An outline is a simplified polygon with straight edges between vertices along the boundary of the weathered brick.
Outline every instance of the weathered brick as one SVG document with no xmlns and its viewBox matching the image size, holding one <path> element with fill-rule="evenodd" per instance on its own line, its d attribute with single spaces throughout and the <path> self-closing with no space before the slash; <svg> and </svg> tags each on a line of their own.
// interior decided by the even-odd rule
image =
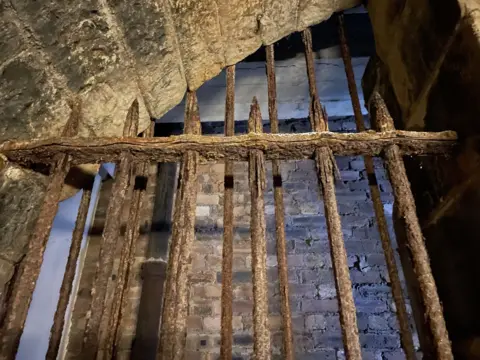
<svg viewBox="0 0 480 360">
<path fill-rule="evenodd" d="M 399 348 L 399 350 L 391 352 L 384 352 L 383 355 L 383 359 L 388 360 L 404 360 L 405 358 L 405 354 Z"/>
<path fill-rule="evenodd" d="M 194 290 L 194 295 L 199 297 L 202 298 L 220 298 L 221 296 L 221 285 L 213 284 L 207 284 L 203 285 L 195 285 Z"/>
<path fill-rule="evenodd" d="M 307 315 L 305 318 L 305 329 L 310 331 L 315 330 L 325 330 L 326 326 L 327 326 L 327 322 L 324 315 L 322 314 L 316 314 L 312 315 Z"/>
<path fill-rule="evenodd" d="M 289 286 L 289 293 L 291 297 L 311 298 L 313 299 L 316 295 L 317 291 L 316 290 L 316 286 L 313 284 L 303 284 L 291 283 L 290 281 Z"/>
<path fill-rule="evenodd" d="M 206 194 L 199 193 L 197 196 L 197 204 L 200 205 L 218 205 L 219 203 L 219 195 L 217 194 L 206 195 Z"/>
<path fill-rule="evenodd" d="M 232 273 L 233 278 L 232 278 L 234 283 L 248 283 L 252 281 L 252 275 L 251 271 L 237 271 Z M 222 274 L 221 272 L 217 272 L 217 282 L 220 283 L 222 282 Z"/>
<path fill-rule="evenodd" d="M 196 216 L 199 217 L 208 217 L 210 214 L 210 207 L 208 206 L 197 206 L 196 209 Z"/>
<path fill-rule="evenodd" d="M 382 282 L 382 280 L 381 273 L 375 270 L 371 270 L 366 272 L 356 271 L 358 270 L 352 270 L 350 273 L 351 279 L 354 284 L 370 284 Z"/>
<path fill-rule="evenodd" d="M 336 299 L 313 300 L 309 299 L 307 300 L 302 300 L 301 304 L 301 308 L 302 312 L 308 313 L 311 312 L 337 312 L 338 310 L 338 303 Z"/>
<path fill-rule="evenodd" d="M 340 176 L 341 181 L 354 181 L 359 180 L 360 176 L 360 172 L 359 171 L 351 170 L 341 170 L 340 173 L 341 178 Z"/>
<path fill-rule="evenodd" d="M 246 346 L 247 345 L 253 344 L 253 339 L 252 335 L 248 334 L 237 334 L 233 335 L 233 343 L 236 345 Z"/>
<path fill-rule="evenodd" d="M 373 315 L 368 317 L 368 325 L 369 329 L 375 330 L 386 331 L 390 329 L 389 320 L 389 319 L 384 316 L 380 315 Z"/>
<path fill-rule="evenodd" d="M 370 314 L 380 313 L 384 312 L 388 310 L 388 308 L 387 304 L 383 301 L 374 299 L 364 298 L 356 298 L 355 301 L 356 308 L 358 312 Z"/>
<path fill-rule="evenodd" d="M 219 317 L 204 317 L 203 320 L 203 327 L 204 331 L 209 332 L 216 332 L 220 331 L 221 325 L 221 318 Z"/>
<path fill-rule="evenodd" d="M 187 326 L 189 330 L 198 331 L 202 330 L 202 320 L 201 316 L 188 316 L 187 321 Z"/>
<path fill-rule="evenodd" d="M 350 167 L 354 170 L 360 171 L 365 170 L 365 166 L 364 161 L 363 159 L 359 159 L 357 158 L 351 161 L 350 162 Z"/>
<path fill-rule="evenodd" d="M 338 348 L 342 348 L 343 346 L 342 336 L 340 332 L 314 332 L 314 341 L 315 347 L 320 347 L 325 346 L 328 344 L 329 347 Z"/>
<path fill-rule="evenodd" d="M 319 283 L 317 284 L 333 283 L 334 279 L 332 270 L 322 269 L 313 269 L 311 270 L 301 270 L 300 273 L 302 281 L 302 283 Z"/>
<path fill-rule="evenodd" d="M 360 334 L 360 340 L 362 344 L 366 347 L 371 348 L 375 348 L 379 349 L 386 348 L 384 349 L 399 348 L 400 346 L 400 342 L 399 337 L 400 336 L 396 335 L 370 334 L 369 333 L 365 334 Z"/>
</svg>

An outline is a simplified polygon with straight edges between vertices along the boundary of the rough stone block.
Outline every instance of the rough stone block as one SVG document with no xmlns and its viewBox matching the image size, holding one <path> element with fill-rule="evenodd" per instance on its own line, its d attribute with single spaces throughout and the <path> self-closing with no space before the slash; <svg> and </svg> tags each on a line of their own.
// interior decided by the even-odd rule
<svg viewBox="0 0 480 360">
<path fill-rule="evenodd" d="M 182 55 L 186 78 L 189 89 L 195 90 L 199 87 L 206 81 L 217 75 L 225 65 L 225 49 L 218 16 L 218 8 L 216 2 L 211 0 L 200 1 L 174 0 L 170 3 L 172 16 L 180 49 Z"/>
<path fill-rule="evenodd" d="M 37 219 L 44 196 L 46 184 L 46 178 L 38 173 L 20 168 L 12 165 L 9 165 L 0 171 L 0 252 L 3 258 L 14 263 L 18 262 L 22 257 L 29 241 Z"/>
<path fill-rule="evenodd" d="M 94 135 L 114 136 L 121 134 L 126 114 L 134 99 L 138 99 L 140 106 L 140 130 L 146 129 L 150 122 L 136 78 L 135 71 L 128 58 L 127 51 L 123 45 L 122 35 L 119 31 L 116 22 L 111 20 L 110 9 L 98 0 L 88 0 L 80 2 L 70 1 L 60 8 L 56 2 L 39 2 L 19 1 L 14 5 L 22 21 L 28 22 L 42 46 L 49 63 L 54 64 L 54 74 L 50 78 L 62 79 L 73 93 L 78 93 L 82 101 L 82 121 L 80 125 L 80 134 L 89 136 Z M 45 59 L 45 55 L 41 54 L 37 58 Z"/>
<path fill-rule="evenodd" d="M 218 8 L 218 16 L 224 40 L 225 56 L 225 61 L 227 65 L 235 64 L 250 54 L 256 51 L 262 44 L 260 35 L 261 33 L 261 19 L 264 5 L 262 0 L 250 0 L 246 1 L 238 0 L 222 0 L 217 2 Z"/>
<path fill-rule="evenodd" d="M 118 1 L 109 0 L 108 2 L 120 24 L 124 38 L 134 58 L 138 77 L 147 108 L 151 117 L 157 119 L 164 115 L 168 110 L 179 103 L 182 99 L 186 90 L 186 82 L 179 49 L 176 43 L 175 32 L 167 2 L 150 0 L 140 2 L 124 0 Z"/>
<path fill-rule="evenodd" d="M 28 52 L 18 56 L 1 68 L 0 75 L 2 79 L 0 83 L 0 110 L 4 119 L 0 125 L 0 140 L 27 139 L 37 137 L 59 136 L 62 131 L 71 111 L 68 105 L 65 87 L 57 78 L 52 78 L 52 74 L 48 72 L 48 67 L 42 60 L 40 53 Z"/>
</svg>

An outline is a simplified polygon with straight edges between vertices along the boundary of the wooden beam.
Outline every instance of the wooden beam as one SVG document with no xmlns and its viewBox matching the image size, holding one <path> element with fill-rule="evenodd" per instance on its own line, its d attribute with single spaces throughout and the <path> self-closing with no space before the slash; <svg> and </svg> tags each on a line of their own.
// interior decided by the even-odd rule
<svg viewBox="0 0 480 360">
<path fill-rule="evenodd" d="M 386 146 L 397 145 L 403 155 L 448 154 L 454 149 L 457 142 L 457 135 L 454 131 L 434 132 L 420 132 L 393 130 L 382 132 L 338 133 L 330 132 L 290 134 L 261 134 L 253 133 L 231 137 L 205 136 L 191 134 L 161 138 L 147 138 L 125 137 L 74 138 L 62 137 L 54 139 L 38 139 L 26 141 L 10 141 L 0 144 L 0 153 L 4 154 L 9 160 L 27 166 L 36 163 L 50 163 L 59 152 L 71 155 L 73 164 L 97 163 L 118 161 L 123 153 L 129 153 L 138 161 L 177 162 L 188 151 L 197 151 L 201 160 L 217 161 L 227 159 L 238 161 L 247 161 L 250 150 L 261 150 L 265 152 L 266 160 L 290 160 L 311 158 L 315 150 L 321 147 L 328 147 L 337 155 L 379 155 Z"/>
</svg>

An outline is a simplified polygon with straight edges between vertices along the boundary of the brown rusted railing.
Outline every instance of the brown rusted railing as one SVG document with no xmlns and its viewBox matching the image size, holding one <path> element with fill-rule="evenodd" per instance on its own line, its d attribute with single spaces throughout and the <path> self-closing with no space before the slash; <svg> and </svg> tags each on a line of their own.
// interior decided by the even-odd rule
<svg viewBox="0 0 480 360">
<path fill-rule="evenodd" d="M 424 306 L 426 310 L 425 316 L 434 340 L 438 360 L 452 360 L 453 356 L 450 342 L 435 282 L 431 270 L 429 256 L 426 249 L 420 225 L 417 216 L 415 203 L 401 153 L 398 146 L 392 144 L 385 149 L 384 157 L 393 191 L 399 216 L 403 219 L 405 224 L 407 245 L 411 253 L 414 273 L 417 277 Z M 382 98 L 378 92 L 374 92 L 369 100 L 370 113 L 375 115 L 374 121 L 380 131 L 394 130 L 394 123 Z"/>
<path fill-rule="evenodd" d="M 234 165 L 232 161 L 227 159 L 225 162 L 224 187 L 224 228 L 222 258 L 222 289 L 221 312 L 221 345 L 220 354 L 221 360 L 232 360 L 232 333 L 233 291 L 232 287 L 233 275 L 233 259 L 234 215 L 233 211 L 234 205 L 233 201 L 234 187 L 233 169 Z M 235 131 L 234 126 L 234 97 L 235 75 L 235 66 L 228 66 L 226 72 L 226 84 L 225 123 L 225 136 L 233 136 Z"/>
<path fill-rule="evenodd" d="M 71 166 L 71 160 L 69 155 L 62 153 L 53 155 L 55 162 L 52 168 L 45 195 L 44 201 L 25 256 L 17 270 L 16 280 L 7 303 L 1 334 L 0 359 L 14 359 L 23 330 L 33 293 L 40 271 L 46 246 L 61 195 L 64 181 Z M 68 137 L 77 135 L 80 118 L 80 102 L 74 102 L 71 107 L 71 113 L 62 135 Z"/>
<path fill-rule="evenodd" d="M 321 147 L 315 151 L 315 161 L 321 193 L 323 197 L 334 274 L 340 314 L 340 320 L 345 352 L 347 359 L 362 359 L 357 324 L 356 311 L 353 296 L 346 251 L 342 231 L 340 216 L 338 212 L 335 190 L 335 184 L 334 173 L 336 169 L 336 164 L 331 149 L 327 147 Z M 321 107 L 316 86 L 316 79 L 314 69 L 311 33 L 309 29 L 303 31 L 302 37 L 304 42 L 311 102 L 310 109 L 310 120 L 313 131 L 320 132 L 329 130 L 325 110 Z"/>
<path fill-rule="evenodd" d="M 107 288 L 112 272 L 115 253 L 120 235 L 120 230 L 119 225 L 121 222 L 123 209 L 125 200 L 131 181 L 133 158 L 131 154 L 127 152 L 122 152 L 120 156 L 120 162 L 117 166 L 111 197 L 107 209 L 105 224 L 102 236 L 99 259 L 97 266 L 95 278 L 92 290 L 92 298 L 89 311 L 90 315 L 87 319 L 83 344 L 83 353 L 86 358 L 95 358 L 100 345 L 102 345 L 101 351 L 105 342 L 100 338 L 102 322 L 105 326 L 105 319 L 109 319 L 113 297 L 112 293 L 107 292 Z M 136 99 L 132 104 L 128 112 L 123 132 L 124 136 L 132 136 L 136 135 L 138 127 L 139 111 L 139 105 Z"/>
<path fill-rule="evenodd" d="M 288 272 L 287 255 L 285 231 L 285 211 L 283 195 L 280 161 L 276 160 L 272 160 L 272 168 L 274 192 L 275 216 L 275 227 L 277 250 L 277 256 L 281 302 L 281 310 L 283 325 L 283 352 L 285 360 L 294 360 L 293 338 L 291 312 L 289 297 Z M 272 133 L 279 133 L 279 127 L 276 94 L 275 62 L 274 57 L 274 46 L 270 45 L 266 47 L 266 64 L 268 87 L 268 101 L 269 115 Z"/>
<path fill-rule="evenodd" d="M 270 359 L 270 333 L 268 323 L 268 286 L 266 264 L 266 231 L 264 200 L 264 193 L 266 182 L 265 161 L 263 152 L 259 150 L 252 150 L 249 155 L 249 184 L 251 196 L 251 213 L 250 220 L 252 264 L 253 300 L 254 300 L 253 311 L 254 347 L 254 360 L 266 360 Z M 258 103 L 255 97 L 254 97 L 250 112 L 248 123 L 248 129 L 250 133 L 255 132 L 259 133 L 263 132 L 263 127 L 262 120 Z"/>
<path fill-rule="evenodd" d="M 395 303 L 398 323 L 399 323 L 401 343 L 407 360 L 416 360 L 416 356 L 409 319 L 407 311 L 401 283 L 391 242 L 382 202 L 375 172 L 374 163 L 372 156 L 364 156 L 364 162 L 369 184 L 370 192 L 373 204 L 383 250 L 384 251 L 387 269 L 391 283 L 392 293 Z M 346 75 L 357 129 L 358 133 L 366 130 L 355 80 L 352 63 L 346 37 L 343 14 L 338 16 L 339 35 L 342 57 L 344 62 Z"/>
<path fill-rule="evenodd" d="M 197 151 L 186 151 L 181 164 L 179 182 L 176 197 L 171 240 L 169 253 L 163 310 L 158 357 L 158 359 L 165 360 L 182 359 L 184 350 L 188 295 L 187 288 L 189 258 L 194 237 L 195 213 L 196 208 L 198 155 Z M 200 121 L 196 96 L 195 92 L 189 92 L 187 96 L 184 131 L 187 134 L 200 134 Z"/>
<path fill-rule="evenodd" d="M 285 234 L 285 213 L 280 160 L 313 159 L 316 166 L 319 186 L 324 206 L 340 314 L 340 323 L 347 360 L 362 359 L 353 294 L 335 191 L 336 155 L 363 155 L 372 199 L 393 293 L 400 330 L 402 346 L 407 360 L 414 360 L 416 355 L 402 288 L 375 174 L 373 156 L 383 156 L 388 169 L 399 214 L 404 219 L 407 239 L 426 312 L 425 317 L 435 342 L 438 360 L 451 360 L 452 353 L 443 315 L 416 212 L 414 201 L 401 155 L 448 154 L 457 147 L 457 135 L 453 132 L 428 133 L 396 130 L 381 96 L 375 91 L 369 102 L 375 122 L 378 126 L 377 132 L 365 129 L 342 17 L 338 18 L 341 47 L 358 133 L 329 133 L 327 115 L 321 104 L 317 91 L 311 33 L 309 29 L 302 32 L 310 96 L 310 120 L 312 132 L 303 134 L 279 134 L 274 55 L 273 44 L 266 47 L 266 69 L 268 84 L 268 107 L 272 134 L 264 134 L 259 105 L 254 97 L 248 122 L 248 135 L 234 135 L 235 66 L 226 68 L 225 136 L 202 136 L 196 93 L 189 91 L 186 96 L 185 127 L 183 135 L 160 138 L 153 137 L 153 123 L 143 138 L 138 138 L 139 105 L 135 100 L 129 109 L 122 137 L 89 139 L 76 137 L 79 121 L 79 103 L 72 104 L 72 112 L 62 137 L 54 139 L 3 142 L 0 146 L 0 153 L 16 164 L 29 166 L 36 163 L 51 165 L 51 172 L 44 202 L 25 257 L 18 269 L 7 304 L 1 335 L 0 360 L 14 360 L 25 321 L 65 178 L 72 165 L 115 161 L 117 165 L 116 177 L 107 211 L 81 355 L 85 359 L 116 359 L 129 302 L 128 291 L 132 284 L 136 247 L 139 237 L 142 203 L 149 164 L 156 162 L 181 162 L 174 212 L 157 356 L 159 360 L 183 359 L 185 352 L 189 265 L 195 233 L 198 164 L 205 160 L 225 162 L 220 359 L 232 360 L 232 282 L 234 218 L 234 161 L 247 161 L 251 203 L 251 248 L 252 252 L 254 359 L 267 360 L 271 355 L 268 315 L 268 286 L 266 266 L 266 225 L 264 205 L 264 194 L 266 178 L 265 161 L 272 161 L 274 193 L 276 238 L 283 332 L 283 357 L 287 360 L 294 360 L 294 338 L 289 297 L 287 253 Z M 84 187 L 52 330 L 47 359 L 56 359 L 61 339 L 91 196 L 92 186 L 91 182 Z M 132 191 L 125 236 L 122 243 L 116 281 L 107 292 L 120 239 L 120 227 L 126 194 Z M 133 178 L 133 165 L 137 165 L 136 182 Z"/>
</svg>

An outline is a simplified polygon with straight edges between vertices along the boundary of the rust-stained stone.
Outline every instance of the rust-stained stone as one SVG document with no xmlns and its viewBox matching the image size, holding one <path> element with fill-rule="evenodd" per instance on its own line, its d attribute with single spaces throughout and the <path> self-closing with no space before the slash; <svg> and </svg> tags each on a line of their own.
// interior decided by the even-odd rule
<svg viewBox="0 0 480 360">
<path fill-rule="evenodd" d="M 216 2 L 212 0 L 174 0 L 170 2 L 171 4 L 171 12 L 175 27 L 188 85 L 189 89 L 194 90 L 201 86 L 204 82 L 216 76 L 222 69 L 225 65 L 225 50 L 222 37 L 218 14 L 218 8 Z"/>
<path fill-rule="evenodd" d="M 220 25 L 224 41 L 225 53 L 225 61 L 227 65 L 234 65 L 250 54 L 254 52 L 262 45 L 261 35 L 261 20 L 263 9 L 263 0 L 217 0 Z"/>
<path fill-rule="evenodd" d="M 116 1 L 108 0 L 112 7 L 122 28 L 126 43 L 131 50 L 136 63 L 136 67 L 142 93 L 151 118 L 159 118 L 172 107 L 179 103 L 182 99 L 186 90 L 186 82 L 180 55 L 175 38 L 175 31 L 171 17 L 168 2 L 164 0 L 157 0 L 134 1 L 126 0 Z"/>
</svg>

